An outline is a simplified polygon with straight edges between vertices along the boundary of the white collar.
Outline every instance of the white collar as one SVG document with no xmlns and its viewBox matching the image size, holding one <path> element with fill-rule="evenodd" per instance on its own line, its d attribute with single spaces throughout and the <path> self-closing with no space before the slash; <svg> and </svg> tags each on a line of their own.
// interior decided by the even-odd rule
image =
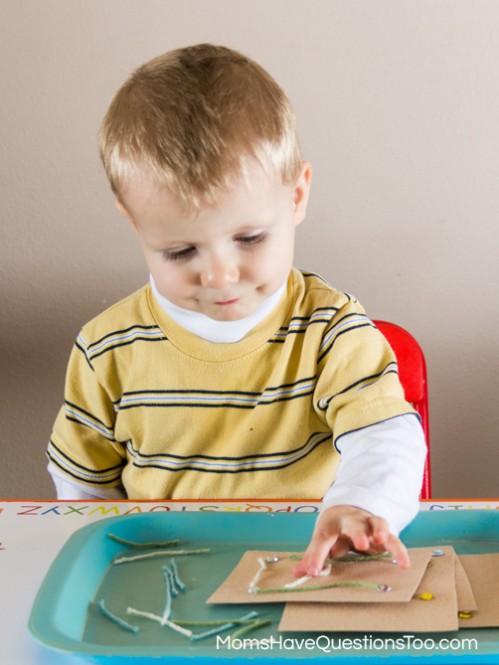
<svg viewBox="0 0 499 665">
<path fill-rule="evenodd" d="M 201 313 L 182 308 L 172 303 L 159 292 L 152 275 L 150 275 L 150 283 L 155 299 L 164 311 L 169 316 L 179 325 L 190 332 L 208 341 L 216 343 L 233 343 L 242 339 L 246 334 L 260 323 L 277 305 L 285 291 L 286 287 L 286 282 L 275 292 L 258 305 L 254 312 L 247 317 L 234 321 L 219 321 L 212 319 Z"/>
</svg>

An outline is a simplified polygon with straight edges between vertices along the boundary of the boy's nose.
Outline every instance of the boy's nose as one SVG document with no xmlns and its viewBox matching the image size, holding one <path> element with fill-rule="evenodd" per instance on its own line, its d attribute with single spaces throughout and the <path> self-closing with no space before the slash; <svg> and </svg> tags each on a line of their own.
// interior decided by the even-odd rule
<svg viewBox="0 0 499 665">
<path fill-rule="evenodd" d="M 219 289 L 233 283 L 237 283 L 239 279 L 239 270 L 236 264 L 227 260 L 223 260 L 220 256 L 220 258 L 215 258 L 207 262 L 203 268 L 200 276 L 202 286 L 212 288 Z"/>
</svg>

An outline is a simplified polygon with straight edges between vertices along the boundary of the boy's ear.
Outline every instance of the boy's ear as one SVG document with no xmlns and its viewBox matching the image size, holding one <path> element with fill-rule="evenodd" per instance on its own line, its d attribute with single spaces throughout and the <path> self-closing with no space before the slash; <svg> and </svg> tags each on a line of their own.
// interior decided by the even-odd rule
<svg viewBox="0 0 499 665">
<path fill-rule="evenodd" d="M 136 224 L 134 219 L 130 213 L 124 205 L 119 199 L 115 199 L 115 206 L 120 213 L 121 214 L 130 222 L 134 230 L 136 230 Z"/>
<path fill-rule="evenodd" d="M 301 172 L 295 184 L 293 191 L 293 201 L 295 220 L 295 226 L 301 223 L 305 217 L 309 197 L 312 173 L 311 164 L 305 160 L 302 164 Z"/>
</svg>

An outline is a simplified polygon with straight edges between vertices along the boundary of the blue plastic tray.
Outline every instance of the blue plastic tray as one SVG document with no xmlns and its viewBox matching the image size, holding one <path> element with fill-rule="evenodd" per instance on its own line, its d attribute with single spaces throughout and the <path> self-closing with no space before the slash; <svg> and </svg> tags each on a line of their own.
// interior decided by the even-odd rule
<svg viewBox="0 0 499 665">
<path fill-rule="evenodd" d="M 33 637 L 45 647 L 102 663 L 151 664 L 163 659 L 171 664 L 197 665 L 223 659 L 235 664 L 251 659 L 255 663 L 282 663 L 294 658 L 305 664 L 333 658 L 335 665 L 363 663 L 377 664 L 422 663 L 487 663 L 497 665 L 499 661 L 499 629 L 467 629 L 455 633 L 414 635 L 399 649 L 388 638 L 401 639 L 401 634 L 345 634 L 277 633 L 282 605 L 258 606 L 260 615 L 271 620 L 273 624 L 245 637 L 249 640 L 262 640 L 232 648 L 218 645 L 215 637 L 195 643 L 155 624 L 136 635 L 125 632 L 102 617 L 95 608 L 95 602 L 104 597 L 108 606 L 123 615 L 127 604 L 153 611 L 164 603 L 161 579 L 156 574 L 166 560 L 110 566 L 111 559 L 125 548 L 106 537 L 111 533 L 130 540 L 145 541 L 179 538 L 186 548 L 212 547 L 212 554 L 176 559 L 189 588 L 175 606 L 176 618 L 204 619 L 240 617 L 252 606 L 226 607 L 205 605 L 205 600 L 219 585 L 247 549 L 302 550 L 306 547 L 316 518 L 309 514 L 225 514 L 192 512 L 188 513 L 151 513 L 108 518 L 80 529 L 67 541 L 50 568 L 36 598 L 30 617 L 29 628 Z M 422 512 L 401 536 L 408 546 L 453 545 L 460 554 L 499 552 L 499 512 L 482 510 Z M 442 638 L 449 640 L 468 638 L 476 641 L 478 648 L 441 649 L 437 645 Z"/>
</svg>

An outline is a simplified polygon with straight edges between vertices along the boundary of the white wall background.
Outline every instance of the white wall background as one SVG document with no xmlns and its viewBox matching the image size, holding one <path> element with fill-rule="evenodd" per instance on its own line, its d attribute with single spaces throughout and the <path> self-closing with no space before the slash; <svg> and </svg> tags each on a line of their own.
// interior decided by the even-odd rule
<svg viewBox="0 0 499 665">
<path fill-rule="evenodd" d="M 413 332 L 425 350 L 429 367 L 434 497 L 498 497 L 499 439 L 499 269 L 498 252 L 499 230 L 499 4 L 498 0 L 133 0 L 2 0 L 0 7 L 0 276 L 1 442 L 0 495 L 4 498 L 51 498 L 54 492 L 45 471 L 45 446 L 61 400 L 65 367 L 72 343 L 81 325 L 108 305 L 142 285 L 147 276 L 132 233 L 116 212 L 97 154 L 97 129 L 113 94 L 136 65 L 168 49 L 203 41 L 225 44 L 245 52 L 266 67 L 288 91 L 297 112 L 304 155 L 314 166 L 313 192 L 307 222 L 299 228 L 297 264 L 325 275 L 336 287 L 356 294 L 372 317 L 396 321 Z"/>
</svg>

